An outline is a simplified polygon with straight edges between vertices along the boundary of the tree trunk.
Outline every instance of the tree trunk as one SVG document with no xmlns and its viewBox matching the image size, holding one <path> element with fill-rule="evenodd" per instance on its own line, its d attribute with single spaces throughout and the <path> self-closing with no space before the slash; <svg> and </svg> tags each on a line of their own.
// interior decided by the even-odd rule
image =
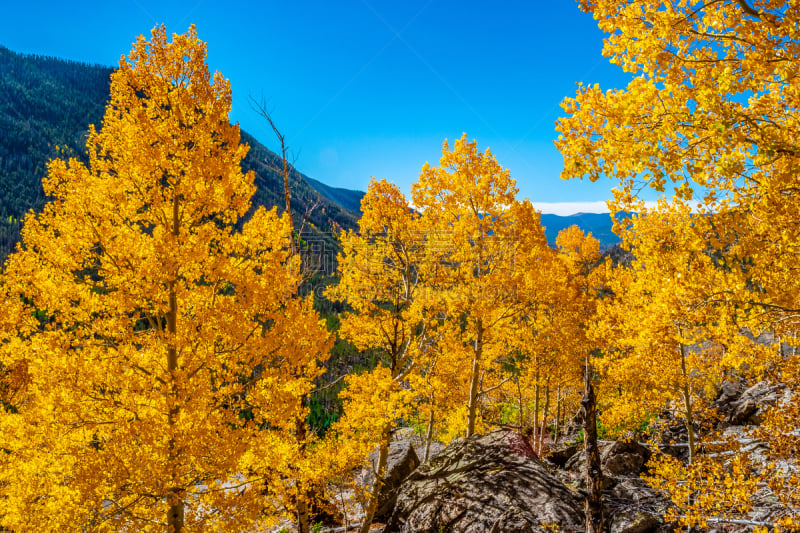
<svg viewBox="0 0 800 533">
<path fill-rule="evenodd" d="M 550 395 L 549 382 L 545 387 L 545 400 L 540 428 L 539 433 L 539 439 L 537 445 L 537 454 L 541 455 L 543 451 L 545 437 L 546 423 L 549 409 Z"/>
<path fill-rule="evenodd" d="M 681 363 L 681 367 L 684 379 L 682 390 L 682 394 L 684 402 L 684 410 L 685 424 L 687 431 L 689 450 L 689 464 L 694 463 L 695 451 L 695 434 L 693 426 L 693 412 L 691 398 L 691 391 L 688 382 L 689 378 L 686 365 L 687 349 L 685 345 L 680 343 Z"/>
<path fill-rule="evenodd" d="M 685 425 L 687 430 L 689 454 L 689 464 L 694 463 L 695 451 L 695 434 L 693 426 L 693 413 L 689 388 L 688 385 L 684 385 L 682 392 L 684 403 L 684 407 Z"/>
<path fill-rule="evenodd" d="M 558 445 L 559 441 L 561 426 L 561 413 L 562 403 L 561 392 L 561 388 L 560 383 L 557 388 L 556 395 L 556 413 L 555 426 L 554 445 Z"/>
<path fill-rule="evenodd" d="M 297 510 L 297 523 L 298 533 L 310 533 L 310 523 L 308 503 L 307 499 L 308 495 L 306 491 L 303 487 L 298 485 L 296 506 Z M 299 444 L 301 451 L 305 452 L 306 442 L 306 422 L 304 418 L 298 417 L 295 420 L 295 436 L 296 440 Z M 301 403 L 304 403 L 306 397 L 302 397 Z"/>
<path fill-rule="evenodd" d="M 184 523 L 184 504 L 179 490 L 175 489 L 171 489 L 167 498 L 168 504 L 169 506 L 167 520 L 167 533 L 179 533 L 182 531 Z"/>
<path fill-rule="evenodd" d="M 426 437 L 426 444 L 424 456 L 423 463 L 427 463 L 429 456 L 434 424 L 434 407 L 432 404 L 431 406 Z"/>
<path fill-rule="evenodd" d="M 178 460 L 179 452 L 175 440 L 174 428 L 179 415 L 179 394 L 176 382 L 176 373 L 178 369 L 178 359 L 176 343 L 178 309 L 176 287 L 176 280 L 169 283 L 168 303 L 169 307 L 166 317 L 168 338 L 167 361 L 168 383 L 167 394 L 169 437 L 168 448 L 168 467 L 170 471 L 171 484 L 167 496 L 168 509 L 167 514 L 167 532 L 172 533 L 181 533 L 184 523 L 184 512 L 183 491 L 178 478 Z M 171 234 L 177 238 L 180 232 L 179 211 L 179 201 L 177 195 L 173 198 L 173 206 Z"/>
<path fill-rule="evenodd" d="M 298 496 L 297 507 L 297 528 L 298 533 L 310 533 L 310 521 L 309 517 L 308 504 L 305 500 L 302 496 Z"/>
<path fill-rule="evenodd" d="M 184 523 L 184 511 L 183 492 L 178 482 L 177 475 L 178 452 L 174 437 L 174 427 L 179 413 L 177 393 L 177 388 L 174 381 L 177 368 L 177 351 L 174 345 L 174 335 L 176 331 L 176 295 L 172 287 L 169 297 L 170 309 L 167 316 L 167 328 L 169 333 L 173 335 L 173 339 L 167 353 L 167 367 L 169 375 L 168 424 L 170 428 L 169 451 L 168 461 L 172 486 L 169 490 L 167 500 L 169 507 L 167 513 L 167 532 L 172 533 L 181 533 Z"/>
<path fill-rule="evenodd" d="M 388 453 L 391 436 L 391 428 L 387 426 L 383 430 L 380 444 L 378 466 L 376 471 L 374 471 L 375 477 L 374 483 L 371 491 L 365 517 L 360 529 L 360 533 L 368 533 L 378 505 L 378 498 L 382 486 L 388 459 Z"/>
<path fill-rule="evenodd" d="M 539 382 L 539 372 L 538 367 L 535 375 L 534 394 L 533 435 L 533 439 L 532 441 L 535 447 L 537 440 L 537 434 L 539 422 L 540 393 Z"/>
<path fill-rule="evenodd" d="M 479 384 L 482 362 L 483 332 L 482 321 L 478 319 L 477 326 L 477 336 L 475 341 L 473 363 L 472 361 L 471 379 L 469 400 L 468 407 L 468 415 L 466 437 L 470 437 L 474 434 L 479 402 Z"/>
<path fill-rule="evenodd" d="M 602 498 L 602 491 L 603 477 L 601 467 L 597 435 L 596 416 L 596 396 L 590 378 L 588 366 L 585 375 L 585 387 L 584 396 L 581 402 L 583 420 L 584 440 L 586 456 L 586 472 L 587 492 L 585 504 L 586 526 L 587 533 L 602 533 L 604 521 Z"/>
</svg>

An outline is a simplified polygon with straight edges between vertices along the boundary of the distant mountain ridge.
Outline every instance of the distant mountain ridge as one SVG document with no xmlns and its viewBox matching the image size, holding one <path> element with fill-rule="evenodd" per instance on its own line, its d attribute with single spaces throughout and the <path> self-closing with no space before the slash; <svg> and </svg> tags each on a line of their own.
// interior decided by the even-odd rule
<svg viewBox="0 0 800 533">
<path fill-rule="evenodd" d="M 86 135 L 90 124 L 101 126 L 113 68 L 48 57 L 18 54 L 0 45 L 0 261 L 12 250 L 19 236 L 19 220 L 31 209 L 39 211 L 46 201 L 41 184 L 49 160 L 66 154 L 84 158 Z M 331 230 L 356 228 L 364 192 L 330 186 L 302 174 L 293 168 L 290 175 L 294 216 L 298 225 L 307 213 L 312 231 L 330 246 L 337 247 Z M 251 147 L 243 163 L 243 171 L 254 171 L 257 190 L 253 198 L 254 206 L 283 207 L 283 180 L 277 169 L 281 167 L 280 158 L 243 130 L 240 138 Z M 553 245 L 558 231 L 574 224 L 593 234 L 606 248 L 620 241 L 611 231 L 612 221 L 608 214 L 578 214 L 565 217 L 547 214 L 541 216 L 548 240 Z"/>
<path fill-rule="evenodd" d="M 49 160 L 66 154 L 85 159 L 85 143 L 89 125 L 101 126 L 106 102 L 109 96 L 110 78 L 113 68 L 47 57 L 19 54 L 0 45 L 0 259 L 4 258 L 18 239 L 19 221 L 30 209 L 38 212 L 47 200 L 42 189 L 41 180 L 47 173 L 46 167 Z M 355 206 L 359 193 L 331 188 L 328 192 L 319 181 L 315 189 L 309 183 L 309 178 L 292 168 L 290 175 L 294 216 L 298 224 L 307 213 L 311 231 L 335 246 L 332 230 L 337 227 L 349 229 L 356 227 L 359 216 Z M 257 190 L 253 198 L 254 206 L 283 207 L 283 179 L 277 169 L 281 167 L 279 157 L 242 130 L 241 139 L 251 147 L 242 165 L 245 171 L 254 170 Z"/>
<path fill-rule="evenodd" d="M 552 214 L 541 214 L 541 220 L 544 227 L 545 225 L 545 234 L 549 243 L 554 246 L 557 235 L 561 230 L 571 226 L 576 225 L 586 232 L 591 232 L 593 237 L 597 239 L 600 243 L 601 248 L 606 249 L 618 244 L 620 241 L 619 237 L 613 233 L 612 229 L 613 225 L 613 220 L 610 213 L 577 213 L 572 215 L 564 216 Z"/>
<path fill-rule="evenodd" d="M 360 212 L 361 206 L 361 201 L 366 193 L 364 191 L 332 187 L 309 177 L 305 177 L 306 181 L 323 196 L 345 208 L 355 212 Z"/>
</svg>

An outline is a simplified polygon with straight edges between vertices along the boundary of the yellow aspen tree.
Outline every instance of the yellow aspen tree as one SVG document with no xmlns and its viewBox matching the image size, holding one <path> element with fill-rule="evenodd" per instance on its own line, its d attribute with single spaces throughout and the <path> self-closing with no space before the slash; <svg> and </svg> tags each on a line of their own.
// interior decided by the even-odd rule
<svg viewBox="0 0 800 533">
<path fill-rule="evenodd" d="M 571 227 L 559 233 L 556 242 L 559 249 L 558 261 L 566 271 L 566 282 L 563 290 L 559 295 L 563 317 L 570 326 L 572 335 L 581 342 L 573 355 L 582 363 L 583 389 L 580 404 L 584 440 L 585 462 L 585 472 L 587 487 L 584 508 L 587 532 L 591 533 L 603 531 L 605 519 L 605 511 L 602 501 L 603 480 L 598 443 L 597 402 L 593 377 L 595 373 L 592 356 L 594 346 L 587 341 L 591 325 L 596 323 L 597 284 L 603 282 L 602 270 L 595 270 L 599 257 L 599 243 L 589 235 L 585 235 L 576 227 Z"/>
<path fill-rule="evenodd" d="M 800 15 L 795 1 L 727 0 L 706 3 L 651 0 L 580 0 L 580 8 L 593 15 L 608 36 L 603 53 L 634 77 L 625 89 L 604 91 L 597 87 L 580 86 L 576 95 L 563 103 L 567 116 L 559 121 L 557 146 L 565 158 L 564 178 L 608 176 L 618 182 L 615 208 L 631 208 L 638 191 L 645 187 L 698 203 L 698 211 L 718 220 L 716 240 L 708 245 L 724 252 L 724 260 L 739 279 L 724 288 L 730 300 L 745 317 L 762 319 L 752 329 L 770 327 L 794 339 L 798 327 L 793 318 L 800 309 L 800 279 L 797 275 L 800 217 L 797 128 L 800 117 L 796 103 L 800 80 L 796 28 Z M 797 418 L 786 417 L 780 431 L 788 436 L 798 432 Z M 705 230 L 700 227 L 691 230 L 701 236 Z M 775 468 L 775 478 L 784 477 Z"/>
<path fill-rule="evenodd" d="M 520 428 L 535 429 L 534 449 L 541 455 L 549 429 L 548 421 L 553 419 L 556 440 L 561 429 L 559 424 L 567 405 L 574 406 L 583 374 L 584 362 L 590 351 L 586 336 L 586 327 L 592 320 L 590 290 L 582 290 L 587 282 L 582 278 L 591 273 L 599 258 L 599 243 L 574 226 L 561 231 L 557 239 L 558 250 L 546 250 L 532 258 L 528 268 L 530 275 L 526 276 L 522 286 L 527 305 L 520 318 L 515 321 L 517 359 L 513 362 L 517 373 L 514 386 L 507 387 L 509 402 L 516 404 Z M 588 263 L 585 269 L 580 268 L 579 264 Z"/>
<path fill-rule="evenodd" d="M 800 206 L 798 188 L 796 127 L 799 117 L 795 102 L 798 85 L 798 49 L 793 30 L 800 18 L 793 0 L 770 1 L 724 0 L 708 4 L 655 0 L 580 0 L 580 8 L 596 17 L 599 27 L 609 35 L 603 50 L 609 60 L 634 76 L 625 89 L 604 91 L 597 87 L 580 86 L 575 97 L 562 102 L 567 115 L 558 121 L 558 148 L 565 157 L 564 178 L 608 176 L 618 182 L 614 207 L 627 208 L 643 187 L 696 202 L 715 212 L 727 212 L 729 226 L 744 224 L 750 237 L 740 235 L 738 245 L 728 250 L 728 255 L 758 258 L 750 272 L 765 289 L 762 300 L 787 309 L 797 309 L 798 277 L 788 275 L 788 265 L 796 263 Z"/>
<path fill-rule="evenodd" d="M 587 362 L 591 360 L 593 346 L 588 337 L 588 333 L 592 324 L 596 323 L 596 309 L 598 294 L 604 282 L 599 241 L 593 237 L 591 233 L 585 233 L 577 226 L 571 226 L 559 232 L 556 239 L 557 254 L 555 270 L 563 281 L 557 282 L 558 289 L 552 296 L 554 311 L 551 315 L 551 320 L 555 319 L 560 341 L 558 346 L 559 354 L 555 376 L 560 389 L 563 389 L 563 398 L 568 401 L 582 390 L 581 382 L 586 370 Z"/>
<path fill-rule="evenodd" d="M 663 201 L 660 212 L 655 208 L 632 218 L 632 228 L 625 235 L 625 243 L 636 256 L 630 268 L 617 268 L 608 285 L 615 296 L 600 303 L 600 323 L 612 329 L 605 331 L 610 348 L 598 363 L 604 379 L 605 422 L 626 429 L 663 410 L 666 403 L 678 400 L 687 431 L 690 463 L 694 458 L 696 449 L 696 403 L 700 401 L 706 384 L 720 377 L 724 368 L 736 368 L 741 363 L 734 345 L 739 334 L 735 311 L 719 295 L 729 283 L 730 275 L 716 263 L 713 255 L 708 253 L 706 241 L 695 234 L 689 205 L 684 203 L 678 211 L 676 202 L 669 210 Z"/>
<path fill-rule="evenodd" d="M 419 356 L 416 370 L 408 375 L 408 380 L 411 390 L 415 392 L 417 413 L 421 421 L 426 423 L 425 436 L 425 451 L 420 460 L 425 463 L 430 457 L 430 448 L 434 439 L 448 442 L 460 432 L 460 425 L 447 423 L 451 419 L 460 419 L 457 413 L 460 406 L 464 406 L 465 398 L 458 392 L 466 390 L 460 366 L 462 359 L 456 351 L 451 349 L 447 339 L 439 336 L 442 332 L 436 331 L 430 340 L 430 349 Z"/>
<path fill-rule="evenodd" d="M 303 413 L 301 401 L 329 347 L 328 335 L 308 300 L 293 297 L 300 281 L 298 258 L 291 254 L 289 215 L 250 206 L 254 176 L 241 173 L 240 163 L 248 148 L 240 143 L 239 129 L 228 121 L 232 95 L 228 81 L 207 69 L 205 44 L 198 39 L 194 28 L 169 40 L 163 27 L 156 27 L 150 40 L 140 37 L 112 75 L 111 93 L 100 132 L 91 127 L 87 142 L 88 166 L 75 159 L 52 161 L 43 187 L 52 200 L 40 214 L 26 216 L 21 245 L 5 264 L 5 301 L 25 301 L 24 312 L 42 315 L 35 332 L 4 330 L 3 364 L 18 350 L 26 362 L 28 381 L 18 410 L 0 412 L 0 445 L 4 450 L 0 479 L 0 525 L 15 531 L 172 531 L 242 530 L 254 527 L 266 505 L 263 474 L 253 473 L 248 455 L 257 443 L 271 442 L 282 449 L 291 445 L 281 435 L 294 429 L 284 427 Z"/>
<path fill-rule="evenodd" d="M 547 246 L 538 214 L 527 201 L 519 202 L 515 197 L 517 190 L 509 171 L 501 167 L 490 151 L 478 152 L 476 142 L 469 142 L 465 134 L 451 147 L 444 142 L 439 166 L 424 165 L 417 182 L 412 185 L 413 202 L 422 212 L 429 244 L 430 264 L 437 267 L 429 276 L 431 286 L 440 299 L 440 314 L 445 317 L 440 327 L 451 330 L 449 336 L 470 359 L 463 362 L 469 383 L 466 410 L 466 437 L 474 434 L 479 426 L 480 406 L 485 395 L 498 387 L 507 379 L 499 362 L 511 352 L 512 325 L 527 303 L 517 288 L 528 269 L 515 263 L 519 251 L 524 249 L 526 258 L 535 258 Z"/>
<path fill-rule="evenodd" d="M 559 139 L 555 142 L 565 158 L 564 178 L 607 176 L 618 182 L 614 202 L 615 209 L 637 209 L 636 193 L 647 186 L 664 196 L 673 194 L 678 202 L 691 201 L 707 220 L 696 219 L 691 231 L 703 236 L 710 219 L 715 221 L 714 238 L 708 245 L 724 252 L 724 260 L 740 279 L 725 289 L 732 302 L 765 320 L 760 323 L 777 328 L 800 308 L 800 287 L 796 273 L 800 220 L 798 193 L 797 106 L 793 104 L 798 88 L 798 48 L 792 36 L 800 16 L 792 1 L 760 2 L 729 0 L 704 5 L 669 1 L 583 0 L 579 6 L 596 18 L 601 29 L 610 35 L 603 50 L 611 61 L 635 76 L 624 90 L 603 91 L 598 87 L 580 87 L 576 95 L 562 103 L 567 115 L 558 122 Z"/>
<path fill-rule="evenodd" d="M 413 393 L 392 377 L 391 368 L 379 364 L 373 371 L 349 375 L 346 379 L 346 388 L 340 395 L 344 402 L 343 416 L 331 427 L 333 431 L 338 434 L 342 443 L 360 454 L 362 459 L 375 450 L 377 444 L 377 465 L 373 467 L 373 486 L 367 489 L 365 515 L 359 530 L 363 533 L 369 532 L 377 507 L 380 493 L 388 462 L 388 453 L 394 427 L 400 419 L 408 418 L 412 414 Z"/>
<path fill-rule="evenodd" d="M 753 508 L 753 496 L 764 481 L 753 467 L 747 446 L 735 439 L 709 431 L 717 415 L 709 404 L 717 385 L 728 372 L 741 373 L 742 364 L 765 358 L 753 355 L 763 351 L 741 333 L 736 310 L 725 299 L 726 288 L 735 283 L 735 276 L 721 264 L 708 245 L 714 235 L 696 235 L 700 228 L 710 229 L 708 220 L 695 220 L 686 204 L 661 202 L 660 206 L 634 217 L 628 230 L 623 232 L 624 241 L 636 257 L 629 268 L 620 266 L 610 274 L 608 287 L 614 296 L 601 301 L 596 340 L 605 350 L 597 365 L 602 377 L 600 390 L 604 424 L 614 433 L 631 434 L 667 410 L 674 410 L 683 421 L 687 432 L 688 464 L 668 454 L 656 454 L 649 466 L 648 483 L 669 495 L 675 505 L 667 518 L 688 527 L 706 527 L 731 520 L 747 521 L 747 512 Z M 702 444 L 697 436 L 695 428 L 704 424 L 707 434 Z"/>
<path fill-rule="evenodd" d="M 386 469 L 393 426 L 405 408 L 400 400 L 411 400 L 401 385 L 415 366 L 418 356 L 428 348 L 428 325 L 424 319 L 422 291 L 425 274 L 425 239 L 420 226 L 420 217 L 395 185 L 373 179 L 362 201 L 362 213 L 358 232 L 348 231 L 340 236 L 342 252 L 338 260 L 341 277 L 337 285 L 328 290 L 328 295 L 347 303 L 353 310 L 343 316 L 340 333 L 360 349 L 380 348 L 383 360 L 371 374 L 374 384 L 370 387 L 357 385 L 365 378 L 353 377 L 348 379 L 348 390 L 343 423 L 337 427 L 361 441 L 377 444 L 379 458 L 361 532 L 368 531 L 377 507 L 381 484 Z M 370 422 L 380 424 L 365 431 L 362 410 L 373 408 L 381 410 L 382 415 Z"/>
</svg>

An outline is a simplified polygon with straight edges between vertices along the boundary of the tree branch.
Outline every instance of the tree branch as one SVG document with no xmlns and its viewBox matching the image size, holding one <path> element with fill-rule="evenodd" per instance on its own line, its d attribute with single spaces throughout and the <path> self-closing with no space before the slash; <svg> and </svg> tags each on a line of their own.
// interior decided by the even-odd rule
<svg viewBox="0 0 800 533">
<path fill-rule="evenodd" d="M 758 19 L 761 20 L 762 18 L 760 13 L 749 5 L 747 4 L 745 0 L 735 0 L 739 5 L 745 13 Z"/>
</svg>

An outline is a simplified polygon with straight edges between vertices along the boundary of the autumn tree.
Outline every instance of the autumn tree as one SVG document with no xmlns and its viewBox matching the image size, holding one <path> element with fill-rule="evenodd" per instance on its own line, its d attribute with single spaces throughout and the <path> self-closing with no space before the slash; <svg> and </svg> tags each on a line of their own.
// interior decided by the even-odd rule
<svg viewBox="0 0 800 533">
<path fill-rule="evenodd" d="M 516 363 L 520 375 L 515 379 L 517 399 L 520 427 L 526 428 L 534 427 L 534 449 L 541 454 L 544 450 L 544 442 L 549 432 L 548 420 L 555 419 L 555 439 L 562 428 L 559 424 L 567 404 L 575 404 L 574 394 L 583 375 L 584 363 L 590 351 L 585 332 L 586 327 L 592 320 L 590 291 L 584 288 L 586 280 L 599 256 L 597 241 L 574 226 L 561 231 L 556 240 L 557 250 L 541 250 L 530 266 L 536 275 L 526 276 L 523 286 L 524 297 L 528 304 L 519 319 L 515 320 L 518 331 L 515 344 L 520 361 Z"/>
<path fill-rule="evenodd" d="M 600 28 L 610 35 L 603 50 L 610 60 L 635 76 L 625 89 L 604 91 L 597 87 L 580 86 L 576 95 L 562 104 L 568 116 L 559 120 L 557 146 L 565 158 L 563 178 L 610 177 L 618 182 L 613 203 L 615 209 L 641 210 L 638 193 L 647 188 L 682 202 L 691 202 L 699 215 L 690 230 L 698 236 L 715 234 L 708 246 L 723 251 L 727 267 L 739 274 L 739 282 L 728 288 L 728 297 L 741 307 L 756 307 L 752 314 L 771 319 L 773 328 L 800 308 L 797 266 L 800 218 L 796 139 L 797 108 L 793 103 L 798 85 L 798 45 L 791 35 L 800 15 L 792 1 L 750 3 L 746 0 L 724 0 L 707 4 L 678 2 L 609 0 L 580 0 L 580 7 L 598 19 Z"/>
<path fill-rule="evenodd" d="M 425 165 L 412 189 L 414 209 L 395 186 L 374 179 L 363 201 L 359 232 L 345 232 L 341 238 L 343 252 L 339 260 L 342 280 L 328 293 L 347 302 L 354 310 L 343 318 L 341 332 L 361 349 L 378 348 L 384 355 L 384 363 L 373 371 L 373 388 L 363 387 L 359 378 L 352 378 L 340 431 L 369 435 L 378 445 L 377 483 L 372 492 L 362 532 L 369 528 L 387 456 L 392 426 L 403 411 L 401 397 L 410 402 L 413 395 L 422 400 L 428 419 L 428 442 L 432 434 L 437 409 L 450 408 L 465 420 L 449 418 L 441 424 L 458 426 L 458 432 L 472 435 L 478 427 L 481 402 L 506 382 L 501 361 L 509 356 L 514 322 L 528 301 L 515 289 L 525 277 L 539 275 L 534 263 L 547 248 L 539 217 L 529 202 L 517 202 L 514 182 L 490 152 L 482 153 L 464 136 L 451 148 L 445 142 L 440 167 Z M 364 427 L 362 412 L 370 405 L 395 405 L 395 411 L 381 409 L 379 427 Z"/>
<path fill-rule="evenodd" d="M 464 393 L 467 389 L 460 366 L 464 356 L 453 348 L 454 344 L 445 335 L 446 331 L 433 330 L 430 340 L 430 348 L 418 357 L 416 370 L 408 375 L 408 382 L 415 395 L 416 419 L 425 424 L 425 451 L 420 459 L 426 463 L 430 457 L 431 444 L 435 440 L 447 443 L 464 432 L 458 423 L 451 423 L 451 419 L 460 421 L 463 417 L 459 411 L 465 405 L 466 397 Z"/>
<path fill-rule="evenodd" d="M 594 347 L 587 337 L 590 326 L 596 322 L 596 302 L 604 280 L 601 267 L 599 241 L 592 236 L 591 232 L 585 233 L 577 226 L 571 226 L 559 232 L 556 238 L 557 255 L 551 276 L 556 286 L 550 305 L 552 309 L 548 316 L 549 320 L 555 327 L 556 334 L 550 336 L 558 339 L 556 367 L 553 374 L 557 388 L 557 407 L 560 411 L 560 403 L 576 392 L 575 386 L 586 374 L 587 362 L 591 357 Z M 558 438 L 559 417 L 557 413 L 556 420 L 556 438 Z"/>
<path fill-rule="evenodd" d="M 759 306 L 758 314 L 766 310 L 776 322 L 800 309 L 797 270 L 799 214 L 795 125 L 799 117 L 792 100 L 797 89 L 798 47 L 791 35 L 800 14 L 791 1 L 749 3 L 745 0 L 726 0 L 707 5 L 658 1 L 584 0 L 579 5 L 598 19 L 600 27 L 610 35 L 603 52 L 634 77 L 626 89 L 602 92 L 599 87 L 580 87 L 575 98 L 567 98 L 562 105 L 569 116 L 559 120 L 557 145 L 565 158 L 564 178 L 609 176 L 618 181 L 614 208 L 637 208 L 636 193 L 648 187 L 664 195 L 672 192 L 677 200 L 695 202 L 697 212 L 715 216 L 695 219 L 695 234 L 708 233 L 706 226 L 716 220 L 714 249 L 724 249 L 728 266 L 739 270 L 741 290 L 730 292 L 740 306 Z"/>
<path fill-rule="evenodd" d="M 568 325 L 567 336 L 575 343 L 567 358 L 562 357 L 562 366 L 567 369 L 579 366 L 578 374 L 583 376 L 582 395 L 580 401 L 580 416 L 583 428 L 585 460 L 586 494 L 584 505 L 587 533 L 601 532 L 605 525 L 605 511 L 602 499 L 603 483 L 603 473 L 601 468 L 598 441 L 597 408 L 597 397 L 595 391 L 593 357 L 596 345 L 589 341 L 592 328 L 597 321 L 597 303 L 604 279 L 602 266 L 599 261 L 599 242 L 589 234 L 585 235 L 576 225 L 560 232 L 557 237 L 559 270 L 564 277 L 554 306 L 560 321 Z"/>
<path fill-rule="evenodd" d="M 373 179 L 362 201 L 362 216 L 359 222 L 359 231 L 343 232 L 340 238 L 342 252 L 338 259 L 341 278 L 337 285 L 328 290 L 328 295 L 346 302 L 353 310 L 343 315 L 340 333 L 360 349 L 378 348 L 383 360 L 370 374 L 373 383 L 364 387 L 364 377 L 349 377 L 344 420 L 337 426 L 338 430 L 354 437 L 357 442 L 377 443 L 379 459 L 374 474 L 375 482 L 368 497 L 367 512 L 360 531 L 367 532 L 377 507 L 381 483 L 386 468 L 393 425 L 411 400 L 401 384 L 414 369 L 420 354 L 424 354 L 429 347 L 428 329 L 421 295 L 425 273 L 425 241 L 418 212 L 413 210 L 404 196 L 394 184 Z M 380 416 L 367 416 L 364 410 L 380 410 Z"/>
<path fill-rule="evenodd" d="M 670 211 L 662 201 L 663 212 L 653 209 L 632 218 L 630 230 L 624 233 L 625 244 L 636 256 L 630 267 L 617 267 L 610 277 L 609 289 L 615 296 L 600 303 L 600 326 L 595 330 L 598 343 L 606 348 L 604 357 L 598 361 L 604 380 L 604 420 L 609 426 L 627 429 L 661 412 L 674 400 L 681 406 L 676 410 L 684 421 L 687 433 L 690 463 L 694 458 L 696 449 L 697 405 L 727 368 L 736 370 L 743 362 L 736 312 L 720 294 L 734 281 L 727 270 L 720 267 L 714 254 L 708 253 L 707 240 L 693 233 L 693 219 L 688 205 L 675 203 Z"/>
<path fill-rule="evenodd" d="M 27 379 L 17 409 L 0 412 L 0 445 L 5 451 L 0 469 L 1 525 L 15 531 L 82 529 L 97 531 L 169 531 L 242 530 L 252 526 L 269 502 L 264 498 L 265 468 L 253 461 L 252 451 L 269 443 L 277 462 L 267 466 L 286 471 L 281 458 L 292 455 L 290 435 L 304 408 L 299 400 L 308 391 L 329 346 L 328 335 L 308 300 L 292 297 L 300 280 L 297 256 L 291 254 L 289 218 L 261 208 L 250 211 L 254 176 L 239 169 L 248 148 L 239 142 L 239 129 L 228 121 L 232 95 L 228 81 L 206 68 L 206 47 L 193 29 L 168 41 L 164 27 L 156 27 L 149 41 L 140 36 L 113 76 L 101 132 L 91 128 L 87 143 L 88 162 L 53 160 L 43 187 L 52 200 L 40 214 L 26 216 L 21 247 L 5 264 L 4 301 L 23 303 L 22 316 L 38 316 L 36 323 L 3 331 L 2 366 L 24 359 Z"/>
<path fill-rule="evenodd" d="M 614 208 L 637 209 L 636 195 L 648 186 L 662 195 L 673 194 L 678 201 L 692 201 L 700 214 L 690 231 L 700 237 L 716 222 L 711 248 L 724 251 L 723 260 L 738 280 L 725 287 L 726 297 L 754 329 L 771 328 L 793 338 L 796 327 L 792 318 L 800 308 L 800 287 L 797 274 L 800 218 L 797 139 L 798 107 L 794 104 L 798 88 L 799 50 L 794 30 L 800 18 L 796 3 L 790 0 L 773 1 L 725 0 L 708 3 L 612 0 L 580 0 L 580 7 L 595 16 L 601 29 L 609 34 L 603 53 L 633 76 L 626 89 L 603 91 L 598 87 L 580 86 L 576 95 L 562 103 L 568 116 L 558 121 L 559 138 L 556 144 L 565 158 L 564 178 L 608 176 L 617 181 Z M 796 418 L 788 417 L 774 431 L 789 436 L 797 432 Z"/>
<path fill-rule="evenodd" d="M 423 211 L 425 230 L 429 243 L 429 263 L 434 270 L 429 276 L 429 285 L 438 298 L 444 337 L 450 339 L 445 348 L 465 353 L 466 358 L 461 365 L 468 378 L 465 430 L 466 437 L 474 434 L 479 425 L 480 406 L 485 396 L 507 380 L 500 362 L 510 354 L 514 319 L 518 318 L 528 303 L 520 288 L 525 275 L 536 275 L 535 262 L 544 251 L 546 243 L 539 216 L 528 201 L 518 202 L 515 182 L 490 151 L 478 152 L 476 141 L 469 142 L 465 134 L 452 145 L 444 143 L 439 166 L 424 165 L 417 182 L 412 185 L 413 204 Z"/>
</svg>

